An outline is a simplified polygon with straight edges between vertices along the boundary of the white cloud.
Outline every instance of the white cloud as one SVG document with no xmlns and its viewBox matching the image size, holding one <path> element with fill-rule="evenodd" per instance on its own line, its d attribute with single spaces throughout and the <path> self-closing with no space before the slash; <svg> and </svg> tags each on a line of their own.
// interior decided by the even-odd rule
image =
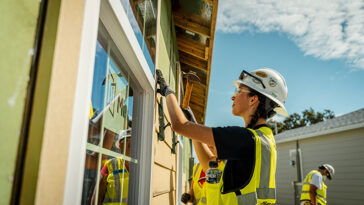
<svg viewBox="0 0 364 205">
<path fill-rule="evenodd" d="M 217 23 L 217 29 L 223 32 L 230 33 L 240 33 L 245 31 L 254 32 L 271 32 L 273 31 L 285 33 L 291 38 L 306 55 L 310 55 L 324 60 L 333 59 L 345 59 L 349 65 L 364 69 L 364 1 L 360 0 L 323 0 L 319 1 L 313 0 L 307 0 L 303 1 L 297 0 L 257 0 L 253 1 L 249 0 L 222 0 L 219 5 L 219 11 Z"/>
</svg>

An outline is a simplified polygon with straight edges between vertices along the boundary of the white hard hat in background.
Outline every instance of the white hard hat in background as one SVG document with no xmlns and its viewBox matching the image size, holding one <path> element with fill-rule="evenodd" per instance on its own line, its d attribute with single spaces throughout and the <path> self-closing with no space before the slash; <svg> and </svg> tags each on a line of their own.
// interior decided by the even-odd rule
<svg viewBox="0 0 364 205">
<path fill-rule="evenodd" d="M 129 128 L 125 130 L 121 130 L 118 135 L 117 139 L 115 143 L 115 146 L 119 148 L 119 147 L 121 140 L 125 139 L 129 137 L 131 137 L 131 130 L 133 129 Z"/>
<path fill-rule="evenodd" d="M 329 173 L 328 179 L 330 179 L 330 181 L 335 173 L 335 170 L 333 166 L 329 164 L 324 164 L 322 165 Z"/>
<path fill-rule="evenodd" d="M 262 94 L 276 103 L 279 106 L 272 109 L 277 113 L 284 116 L 289 116 L 284 104 L 287 98 L 288 93 L 288 89 L 285 80 L 281 74 L 274 70 L 270 68 L 261 68 L 251 72 L 243 71 L 238 81 L 234 81 L 234 84 L 238 89 L 241 83 L 242 84 Z"/>
</svg>

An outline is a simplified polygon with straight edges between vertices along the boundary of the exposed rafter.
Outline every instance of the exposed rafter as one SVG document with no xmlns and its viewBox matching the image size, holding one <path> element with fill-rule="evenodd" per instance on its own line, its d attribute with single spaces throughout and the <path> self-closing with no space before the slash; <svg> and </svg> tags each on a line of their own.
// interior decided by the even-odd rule
<svg viewBox="0 0 364 205">
<path fill-rule="evenodd" d="M 190 66 L 201 70 L 204 72 L 208 71 L 207 70 L 207 64 L 208 64 L 206 60 L 201 60 L 203 59 L 196 58 L 180 50 L 179 55 L 180 62 L 182 63 Z"/>
<path fill-rule="evenodd" d="M 188 17 L 176 12 L 177 13 L 173 13 L 175 26 L 177 26 L 179 27 L 193 32 L 207 37 L 210 37 L 210 28 L 200 24 L 199 22 L 189 18 Z"/>
<path fill-rule="evenodd" d="M 205 46 L 199 43 L 194 41 L 194 40 L 183 37 L 179 37 L 177 40 L 178 49 L 181 51 L 189 54 L 200 59 L 205 60 L 207 59 Z"/>
<path fill-rule="evenodd" d="M 181 70 L 186 72 L 193 71 L 200 77 L 202 83 L 194 84 L 191 97 L 190 106 L 198 122 L 202 124 L 205 124 L 205 119 L 208 96 L 209 85 L 211 70 L 211 64 L 214 41 L 214 38 L 216 23 L 218 0 L 195 0 L 196 4 L 210 4 L 211 6 L 207 6 L 205 13 L 195 13 L 183 6 L 184 0 L 176 0 L 175 8 L 173 12 L 174 22 L 176 29 L 176 38 L 178 47 L 180 66 L 181 64 Z M 189 7 L 193 7 L 193 3 L 189 2 Z M 183 80 L 183 84 L 185 85 L 185 80 Z M 211 13 L 211 19 L 209 16 Z"/>
</svg>

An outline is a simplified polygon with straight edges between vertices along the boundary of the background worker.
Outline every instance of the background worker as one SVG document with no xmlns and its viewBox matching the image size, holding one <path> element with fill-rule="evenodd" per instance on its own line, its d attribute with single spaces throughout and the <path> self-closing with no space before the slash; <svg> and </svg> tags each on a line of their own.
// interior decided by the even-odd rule
<svg viewBox="0 0 364 205">
<path fill-rule="evenodd" d="M 301 203 L 301 205 L 324 205 L 327 203 L 326 194 L 327 187 L 324 182 L 326 177 L 331 180 L 335 172 L 334 167 L 328 164 L 323 164 L 317 169 L 319 170 L 313 170 L 306 175 L 302 189 L 301 198 L 300 197 Z"/>
<path fill-rule="evenodd" d="M 156 70 L 157 78 L 160 87 L 159 91 L 166 99 L 168 109 L 173 129 L 181 135 L 200 142 L 216 147 L 218 159 L 227 160 L 227 163 L 224 169 L 223 178 L 222 194 L 230 193 L 232 192 L 236 194 L 236 200 L 238 204 L 274 204 L 276 200 L 275 192 L 276 148 L 272 131 L 266 124 L 266 120 L 271 117 L 276 113 L 284 115 L 288 115 L 284 105 L 288 92 L 284 78 L 275 70 L 267 68 L 263 68 L 251 72 L 243 71 L 238 80 L 233 83 L 237 88 L 233 97 L 232 113 L 243 118 L 245 123 L 245 127 L 219 127 L 213 128 L 191 122 L 187 120 L 179 106 L 178 102 L 174 93 L 165 81 L 160 70 Z"/>
<path fill-rule="evenodd" d="M 194 165 L 192 175 L 191 187 L 189 193 L 184 193 L 181 198 L 181 201 L 186 204 L 188 202 L 192 202 L 193 204 L 200 205 L 206 204 L 205 192 L 204 188 L 204 184 L 206 180 L 205 174 L 200 163 L 198 163 Z"/>
<path fill-rule="evenodd" d="M 182 203 L 193 202 L 193 204 L 202 205 L 207 203 L 205 185 L 206 180 L 206 176 L 205 171 L 200 163 L 198 163 L 194 165 L 192 174 L 191 188 L 189 192 L 190 193 L 184 193 L 181 198 Z M 208 146 L 204 144 L 207 148 L 208 147 L 206 152 L 211 160 L 216 160 L 216 152 L 213 148 L 212 146 Z M 220 168 L 222 172 L 224 167 L 225 166 L 222 161 L 219 161 L 219 168 Z"/>
<path fill-rule="evenodd" d="M 106 162 L 100 173 L 99 191 L 98 200 L 98 204 L 108 205 L 119 204 L 127 204 L 128 191 L 129 175 L 129 162 L 120 158 L 112 158 Z M 115 145 L 120 151 L 124 156 L 130 156 L 131 135 L 126 131 L 132 131 L 131 130 L 125 130 L 119 135 Z M 91 205 L 95 204 L 96 196 L 96 185 L 95 187 L 91 201 Z"/>
</svg>

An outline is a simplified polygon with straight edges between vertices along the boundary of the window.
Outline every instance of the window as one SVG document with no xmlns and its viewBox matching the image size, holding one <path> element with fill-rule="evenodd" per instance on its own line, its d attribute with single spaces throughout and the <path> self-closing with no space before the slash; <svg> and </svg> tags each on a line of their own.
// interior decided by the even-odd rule
<svg viewBox="0 0 364 205">
<path fill-rule="evenodd" d="M 128 199 L 129 177 L 133 176 L 134 167 L 138 167 L 138 162 L 135 156 L 130 155 L 133 141 L 133 105 L 134 101 L 133 96 L 133 88 L 130 84 L 130 77 L 126 68 L 127 65 L 118 51 L 116 46 L 107 33 L 102 23 L 100 23 L 97 41 L 95 60 L 91 102 L 87 140 L 83 187 L 81 204 L 100 204 L 103 202 L 114 202 L 127 205 Z"/>
<path fill-rule="evenodd" d="M 154 72 L 154 67 L 156 51 L 156 31 L 157 13 L 158 15 L 157 8 L 157 0 L 146 0 L 142 1 L 136 0 L 119 0 L 123 6 L 125 12 L 132 27 L 134 33 L 141 48 L 149 66 L 153 74 Z"/>
</svg>

